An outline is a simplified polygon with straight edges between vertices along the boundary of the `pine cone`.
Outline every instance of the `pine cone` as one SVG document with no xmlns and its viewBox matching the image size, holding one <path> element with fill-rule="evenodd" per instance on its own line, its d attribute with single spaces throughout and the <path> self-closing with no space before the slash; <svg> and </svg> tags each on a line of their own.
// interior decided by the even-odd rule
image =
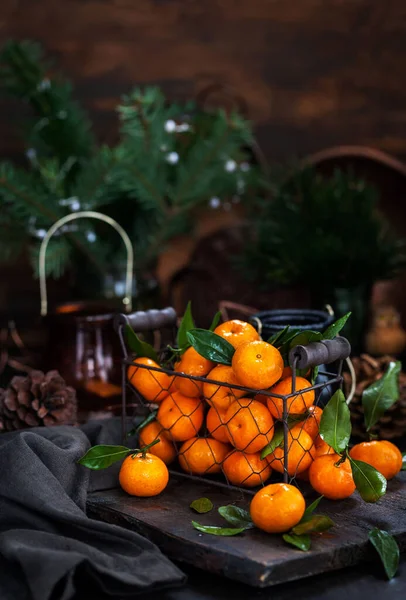
<svg viewBox="0 0 406 600">
<path fill-rule="evenodd" d="M 26 376 L 17 376 L 13 377 L 7 389 L 0 388 L 0 431 L 9 431 L 42 425 L 47 426 L 66 424 L 75 424 L 77 415 L 77 406 L 76 391 L 71 387 L 67 386 L 64 380 L 57 371 L 53 370 L 45 374 L 41 371 L 33 371 Z"/>
<path fill-rule="evenodd" d="M 355 394 L 350 406 L 354 436 L 364 439 L 369 439 L 364 423 L 364 412 L 362 404 L 362 394 L 364 390 L 375 381 L 379 379 L 383 376 L 387 369 L 388 364 L 396 359 L 390 356 L 384 356 L 380 358 L 375 358 L 363 353 L 360 357 L 353 358 L 352 361 L 356 375 L 356 389 Z M 393 439 L 401 437 L 406 431 L 406 373 L 400 372 L 399 379 L 400 396 L 398 401 L 389 409 L 384 414 L 374 427 L 372 427 L 370 433 L 377 435 L 383 439 Z M 351 375 L 346 371 L 343 375 L 345 392 L 348 394 L 351 386 Z"/>
</svg>

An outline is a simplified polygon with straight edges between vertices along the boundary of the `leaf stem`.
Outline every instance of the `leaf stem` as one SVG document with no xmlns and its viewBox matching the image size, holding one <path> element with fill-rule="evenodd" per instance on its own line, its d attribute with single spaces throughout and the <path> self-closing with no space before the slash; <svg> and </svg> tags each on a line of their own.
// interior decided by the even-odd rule
<svg viewBox="0 0 406 600">
<path fill-rule="evenodd" d="M 131 455 L 133 459 L 135 458 L 137 454 L 142 454 L 142 458 L 145 458 L 146 454 L 150 448 L 160 442 L 160 438 L 157 438 L 142 448 L 138 449 L 135 449 L 131 451 Z"/>
</svg>

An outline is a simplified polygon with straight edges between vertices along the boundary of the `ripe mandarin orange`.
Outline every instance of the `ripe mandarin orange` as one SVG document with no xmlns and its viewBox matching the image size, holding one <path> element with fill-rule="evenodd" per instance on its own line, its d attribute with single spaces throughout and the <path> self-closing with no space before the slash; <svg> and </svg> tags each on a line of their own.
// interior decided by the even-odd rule
<svg viewBox="0 0 406 600">
<path fill-rule="evenodd" d="M 229 440 L 227 432 L 227 427 L 224 423 L 226 422 L 226 411 L 221 411 L 211 406 L 207 414 L 206 420 L 207 428 L 211 436 L 216 439 L 224 443 L 229 443 Z"/>
<path fill-rule="evenodd" d="M 158 403 L 162 401 L 168 394 L 168 390 L 170 386 L 170 378 L 166 373 L 162 372 L 154 371 L 139 367 L 136 364 L 128 366 L 127 375 L 129 381 L 144 398 L 146 401 Z M 159 368 L 158 364 L 150 358 L 141 357 L 135 359 L 134 362 L 139 364 L 157 368 Z"/>
<path fill-rule="evenodd" d="M 310 406 L 307 412 L 306 416 L 304 420 L 298 423 L 297 427 L 299 427 L 308 433 L 313 440 L 316 440 L 319 434 L 319 428 L 321 416 L 323 411 L 320 407 L 316 406 Z"/>
<path fill-rule="evenodd" d="M 222 468 L 225 475 L 229 482 L 234 485 L 246 487 L 256 487 L 266 482 L 271 475 L 272 470 L 265 458 L 261 460 L 259 452 L 251 454 L 235 450 L 225 458 Z"/>
<path fill-rule="evenodd" d="M 176 364 L 175 371 L 193 376 L 203 377 L 214 367 L 214 363 L 204 358 L 193 348 L 193 347 L 189 347 L 183 354 L 180 361 Z M 203 382 L 181 377 L 176 377 L 174 386 L 184 395 L 190 397 L 197 397 L 202 394 L 203 386 Z"/>
<path fill-rule="evenodd" d="M 212 438 L 201 438 L 195 437 L 185 442 L 181 447 L 179 451 L 179 463 L 182 469 L 187 472 L 198 475 L 221 472 L 221 466 L 224 459 L 230 450 L 230 446 Z"/>
<path fill-rule="evenodd" d="M 386 479 L 392 479 L 402 469 L 402 455 L 399 449 L 393 444 L 387 441 L 376 441 L 365 442 L 355 445 L 350 451 L 351 458 L 365 462 L 377 469 Z"/>
<path fill-rule="evenodd" d="M 169 377 L 169 382 L 168 393 L 172 393 L 177 391 L 176 383 L 176 379 L 177 379 L 175 375 L 173 375 Z"/>
<path fill-rule="evenodd" d="M 337 466 L 338 461 L 342 458 L 337 454 L 328 454 L 316 457 L 309 470 L 310 483 L 315 490 L 329 499 L 336 500 L 343 499 L 351 496 L 355 489 L 350 463 L 348 459 Z"/>
<path fill-rule="evenodd" d="M 287 459 L 288 463 L 287 469 L 290 476 L 293 477 L 309 468 L 316 455 L 314 443 L 312 439 L 307 433 L 296 426 L 288 432 L 288 455 Z M 273 469 L 281 473 L 284 473 L 284 447 L 283 445 L 273 450 L 275 451 L 266 457 Z"/>
<path fill-rule="evenodd" d="M 166 465 L 159 457 L 149 453 L 144 454 L 138 453 L 139 454 L 129 455 L 123 462 L 119 474 L 119 482 L 124 491 L 131 495 L 142 497 L 147 497 L 156 496 L 164 490 L 169 480 L 169 473 Z"/>
<path fill-rule="evenodd" d="M 270 413 L 266 407 L 258 401 L 245 398 L 240 398 L 230 405 L 226 413 L 227 429 L 228 437 L 233 446 L 239 450 L 249 453 L 254 453 L 259 451 L 267 445 L 272 440 L 274 433 L 274 422 Z"/>
<path fill-rule="evenodd" d="M 277 483 L 266 486 L 257 492 L 251 502 L 250 509 L 251 518 L 257 527 L 269 533 L 280 533 L 288 531 L 297 524 L 302 518 L 305 511 L 305 501 L 302 494 L 295 486 L 283 483 Z"/>
<path fill-rule="evenodd" d="M 139 445 L 141 448 L 151 443 L 157 439 L 161 440 L 149 449 L 149 453 L 159 457 L 167 465 L 171 463 L 175 458 L 177 453 L 174 445 L 161 425 L 157 421 L 153 421 L 146 425 L 141 431 L 139 435 Z"/>
<path fill-rule="evenodd" d="M 246 342 L 238 346 L 232 358 L 232 367 L 236 377 L 240 385 L 257 390 L 261 389 L 264 390 L 270 387 L 280 379 L 283 371 L 283 359 L 279 351 L 272 345 L 260 340 L 258 341 Z"/>
<path fill-rule="evenodd" d="M 231 367 L 224 365 L 219 365 L 210 371 L 206 378 L 220 382 L 219 384 L 216 384 L 205 382 L 203 386 L 203 395 L 209 405 L 223 411 L 227 410 L 231 403 L 244 395 L 244 391 L 228 387 L 227 385 L 219 385 L 221 383 L 234 385 L 239 385 L 235 375 Z"/>
<path fill-rule="evenodd" d="M 329 445 L 319 436 L 313 441 L 315 442 L 316 452 L 316 456 L 319 456 L 329 454 L 336 454 L 335 450 Z"/>
<path fill-rule="evenodd" d="M 234 348 L 238 348 L 242 343 L 254 341 L 260 339 L 260 336 L 254 327 L 248 323 L 240 320 L 235 319 L 235 320 L 226 321 L 218 326 L 214 331 L 214 333 L 222 337 L 230 343 Z"/>
<path fill-rule="evenodd" d="M 302 414 L 312 405 L 315 399 L 315 394 L 314 390 L 297 394 L 287 399 L 287 406 L 288 414 Z M 268 407 L 270 411 L 275 418 L 282 419 L 283 415 L 283 399 L 272 396 L 268 398 Z M 285 396 L 292 393 L 292 377 L 287 377 L 272 387 L 272 392 Z M 300 390 L 311 387 L 311 383 L 307 380 L 301 377 L 296 377 L 296 390 Z"/>
<path fill-rule="evenodd" d="M 285 366 L 287 367 L 284 367 L 281 379 L 285 379 L 287 377 L 292 376 L 292 368 L 289 366 Z M 312 369 L 309 369 L 306 374 L 305 377 L 306 377 L 310 376 L 311 370 Z"/>
<path fill-rule="evenodd" d="M 157 418 L 158 421 L 167 432 L 168 437 L 172 440 L 177 441 L 185 441 L 197 435 L 203 423 L 204 415 L 203 404 L 199 399 L 186 397 L 179 392 L 175 392 L 163 400 L 159 407 Z"/>
</svg>

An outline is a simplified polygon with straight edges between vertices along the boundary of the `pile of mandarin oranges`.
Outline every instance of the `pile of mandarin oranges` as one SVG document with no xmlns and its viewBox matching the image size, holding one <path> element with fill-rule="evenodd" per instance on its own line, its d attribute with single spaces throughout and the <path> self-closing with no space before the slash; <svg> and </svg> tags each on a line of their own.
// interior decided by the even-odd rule
<svg viewBox="0 0 406 600">
<path fill-rule="evenodd" d="M 228 341 L 235 349 L 231 365 L 215 364 L 190 347 L 180 356 L 174 367 L 175 376 L 160 370 L 158 363 L 149 358 L 136 358 L 128 368 L 128 380 L 146 402 L 157 406 L 156 418 L 141 429 L 139 436 L 139 448 L 155 443 L 146 453 L 129 456 L 124 460 L 120 473 L 120 483 L 124 490 L 135 496 L 155 496 L 166 487 L 169 477 L 167 466 L 176 461 L 184 472 L 198 476 L 221 474 L 234 486 L 259 489 L 253 498 L 250 511 L 255 525 L 268 532 L 286 531 L 300 521 L 305 510 L 304 497 L 296 486 L 284 483 L 267 483 L 274 473 L 280 481 L 284 468 L 284 447 L 281 443 L 262 459 L 261 454 L 270 443 L 283 416 L 283 397 L 292 393 L 292 374 L 277 348 L 261 339 L 255 328 L 247 322 L 232 320 L 219 325 L 213 332 Z M 289 427 L 287 471 L 291 480 L 307 480 L 317 493 L 332 500 L 347 498 L 356 490 L 348 457 L 344 460 L 319 436 L 319 423 L 324 410 L 315 404 L 315 392 L 309 379 L 297 375 L 294 394 L 287 401 L 288 417 L 294 417 Z M 350 452 L 351 456 L 372 465 L 389 480 L 401 470 L 402 454 L 391 442 L 376 441 L 355 445 Z M 189 377 L 200 377 L 204 380 L 196 380 Z"/>
</svg>

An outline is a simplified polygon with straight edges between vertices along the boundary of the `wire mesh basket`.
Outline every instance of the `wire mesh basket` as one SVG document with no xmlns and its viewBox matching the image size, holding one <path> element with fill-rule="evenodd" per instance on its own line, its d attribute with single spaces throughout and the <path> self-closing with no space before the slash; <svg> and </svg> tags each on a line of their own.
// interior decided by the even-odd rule
<svg viewBox="0 0 406 600">
<path fill-rule="evenodd" d="M 176 329 L 176 312 L 169 308 L 160 311 L 150 311 L 118 316 L 115 325 L 123 349 L 122 374 L 122 422 L 124 440 L 136 414 L 143 427 L 138 429 L 140 447 L 149 444 L 156 439 L 160 440 L 151 450 L 169 465 L 171 470 L 190 478 L 209 478 L 221 485 L 233 485 L 240 488 L 256 488 L 274 479 L 296 484 L 307 477 L 308 470 L 317 452 L 333 452 L 317 434 L 322 409 L 319 405 L 322 393 L 328 388 L 330 395 L 342 385 L 342 363 L 350 355 L 350 343 L 343 337 L 293 347 L 289 354 L 290 371 L 288 376 L 269 389 L 255 389 L 240 385 L 232 367 L 228 365 L 216 365 L 205 359 L 199 362 L 199 368 L 193 369 L 193 350 L 191 354 L 189 373 L 182 372 L 168 346 L 158 349 L 159 365 L 150 359 L 133 357 L 128 350 L 125 339 L 125 330 L 127 323 L 138 333 L 170 331 L 173 339 Z M 321 365 L 327 365 L 338 362 L 336 372 L 322 371 L 322 383 L 311 384 L 302 375 Z M 161 340 L 155 336 L 156 346 Z"/>
</svg>

